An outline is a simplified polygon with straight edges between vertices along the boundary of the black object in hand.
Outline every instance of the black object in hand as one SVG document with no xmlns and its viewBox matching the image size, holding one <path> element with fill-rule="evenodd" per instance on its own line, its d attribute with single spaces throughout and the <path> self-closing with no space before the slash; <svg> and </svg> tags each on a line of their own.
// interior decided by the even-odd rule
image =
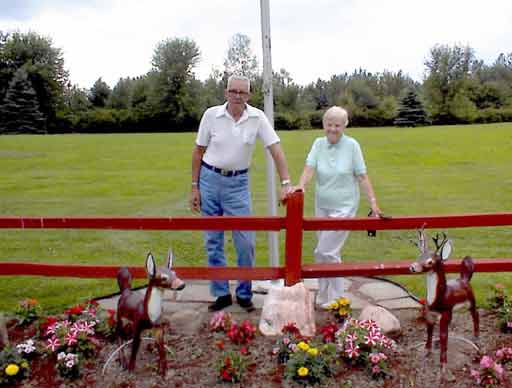
<svg viewBox="0 0 512 388">
<path fill-rule="evenodd" d="M 367 230 L 367 233 L 368 237 L 376 237 L 376 230 Z M 371 217 L 373 214 L 372 210 L 370 210 L 368 214 L 368 217 Z"/>
</svg>

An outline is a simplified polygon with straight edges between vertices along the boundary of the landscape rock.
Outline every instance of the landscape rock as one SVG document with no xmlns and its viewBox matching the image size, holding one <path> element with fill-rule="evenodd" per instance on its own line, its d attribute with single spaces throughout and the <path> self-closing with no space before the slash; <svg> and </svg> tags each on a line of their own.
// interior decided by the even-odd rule
<svg viewBox="0 0 512 388">
<path fill-rule="evenodd" d="M 265 298 L 260 319 L 259 328 L 262 334 L 269 336 L 276 335 L 280 335 L 283 327 L 292 321 L 304 336 L 313 336 L 316 330 L 314 310 L 313 298 L 309 290 L 305 287 L 303 283 L 298 283 L 291 287 L 281 286 L 269 286 L 268 293 Z"/>
<path fill-rule="evenodd" d="M 6 324 L 6 320 L 3 314 L 4 313 L 0 313 L 0 350 L 2 350 L 5 346 L 9 345 L 8 333 L 7 331 Z"/>
<path fill-rule="evenodd" d="M 382 333 L 387 336 L 394 337 L 398 336 L 401 332 L 401 327 L 400 322 L 396 316 L 386 309 L 382 307 L 373 305 L 368 305 L 362 310 L 358 319 L 361 320 L 372 320 L 376 322 L 381 329 Z"/>
<path fill-rule="evenodd" d="M 199 311 L 193 310 L 181 310 L 166 316 L 167 319 L 172 327 L 173 331 L 185 335 L 193 335 L 198 333 L 202 324 L 204 320 L 204 316 Z"/>
</svg>

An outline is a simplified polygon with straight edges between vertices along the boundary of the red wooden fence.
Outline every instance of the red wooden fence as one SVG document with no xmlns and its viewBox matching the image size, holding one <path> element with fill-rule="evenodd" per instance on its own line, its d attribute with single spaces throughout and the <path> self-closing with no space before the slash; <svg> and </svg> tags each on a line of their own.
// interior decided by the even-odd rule
<svg viewBox="0 0 512 388">
<path fill-rule="evenodd" d="M 10 217 L 0 217 L 0 229 L 105 229 L 128 230 L 235 230 L 278 231 L 284 229 L 286 233 L 284 266 L 243 268 L 233 267 L 218 268 L 206 267 L 175 267 L 176 272 L 182 279 L 239 279 L 256 280 L 284 278 L 287 285 L 292 285 L 304 278 L 365 275 L 388 275 L 409 274 L 409 262 L 400 261 L 396 262 L 345 264 L 316 264 L 302 265 L 302 237 L 304 231 L 327 230 L 389 230 L 425 228 L 452 228 L 498 226 L 512 226 L 512 213 L 475 214 L 440 216 L 423 216 L 401 217 L 389 219 L 361 218 L 346 219 L 316 218 L 303 217 L 303 193 L 295 192 L 287 202 L 286 217 L 174 217 L 166 218 L 144 217 Z M 0 263 L 0 275 L 26 275 L 92 278 L 115 278 L 120 266 L 59 265 L 55 264 L 6 261 Z M 512 258 L 476 259 L 476 272 L 512 272 Z M 146 273 L 143 267 L 129 267 L 134 278 L 146 278 Z M 459 272 L 460 260 L 448 260 L 447 265 L 447 272 Z"/>
</svg>

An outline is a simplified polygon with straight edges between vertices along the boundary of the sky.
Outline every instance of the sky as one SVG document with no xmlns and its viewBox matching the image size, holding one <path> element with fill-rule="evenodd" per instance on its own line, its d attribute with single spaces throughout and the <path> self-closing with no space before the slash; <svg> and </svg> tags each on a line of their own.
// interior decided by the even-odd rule
<svg viewBox="0 0 512 388">
<path fill-rule="evenodd" d="M 302 85 L 360 68 L 375 72 L 402 70 L 417 81 L 422 81 L 425 70 L 424 63 L 432 47 L 437 44 L 459 44 L 472 46 L 477 57 L 489 65 L 502 53 L 512 53 L 512 0 L 387 0 L 269 0 L 271 25 L 272 63 L 274 70 L 286 69 L 296 83 Z M 83 88 L 90 88 L 99 77 L 113 87 L 120 78 L 143 75 L 151 69 L 151 58 L 158 43 L 168 38 L 187 37 L 195 41 L 201 52 L 201 59 L 194 71 L 197 78 L 205 80 L 214 68 L 222 70 L 230 38 L 238 32 L 251 38 L 251 49 L 262 65 L 261 21 L 260 0 L 0 0 L 0 31 L 32 31 L 52 39 L 53 45 L 62 50 L 66 68 L 69 72 L 71 82 Z"/>
</svg>

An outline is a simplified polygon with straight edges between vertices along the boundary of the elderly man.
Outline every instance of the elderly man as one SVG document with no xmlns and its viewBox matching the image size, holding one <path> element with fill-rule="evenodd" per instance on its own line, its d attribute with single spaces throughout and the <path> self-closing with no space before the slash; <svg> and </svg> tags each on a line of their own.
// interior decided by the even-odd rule
<svg viewBox="0 0 512 388">
<path fill-rule="evenodd" d="M 206 109 L 201 120 L 192 155 L 192 187 L 190 197 L 190 205 L 193 211 L 200 212 L 206 216 L 247 216 L 251 214 L 251 200 L 249 188 L 249 167 L 257 136 L 259 137 L 272 156 L 281 180 L 281 200 L 285 197 L 291 189 L 286 160 L 280 144 L 279 138 L 262 111 L 247 104 L 250 97 L 250 82 L 248 78 L 234 75 L 229 78 L 225 92 L 226 104 Z M 255 236 L 253 231 L 233 231 L 233 240 L 237 255 L 238 266 L 249 267 L 254 266 Z M 224 231 L 207 231 L 204 236 L 209 266 L 226 266 L 224 250 Z M 208 307 L 210 311 L 217 311 L 233 304 L 228 281 L 212 281 L 210 289 L 216 301 Z M 239 281 L 236 290 L 236 299 L 238 304 L 248 311 L 253 311 L 251 281 Z"/>
</svg>

